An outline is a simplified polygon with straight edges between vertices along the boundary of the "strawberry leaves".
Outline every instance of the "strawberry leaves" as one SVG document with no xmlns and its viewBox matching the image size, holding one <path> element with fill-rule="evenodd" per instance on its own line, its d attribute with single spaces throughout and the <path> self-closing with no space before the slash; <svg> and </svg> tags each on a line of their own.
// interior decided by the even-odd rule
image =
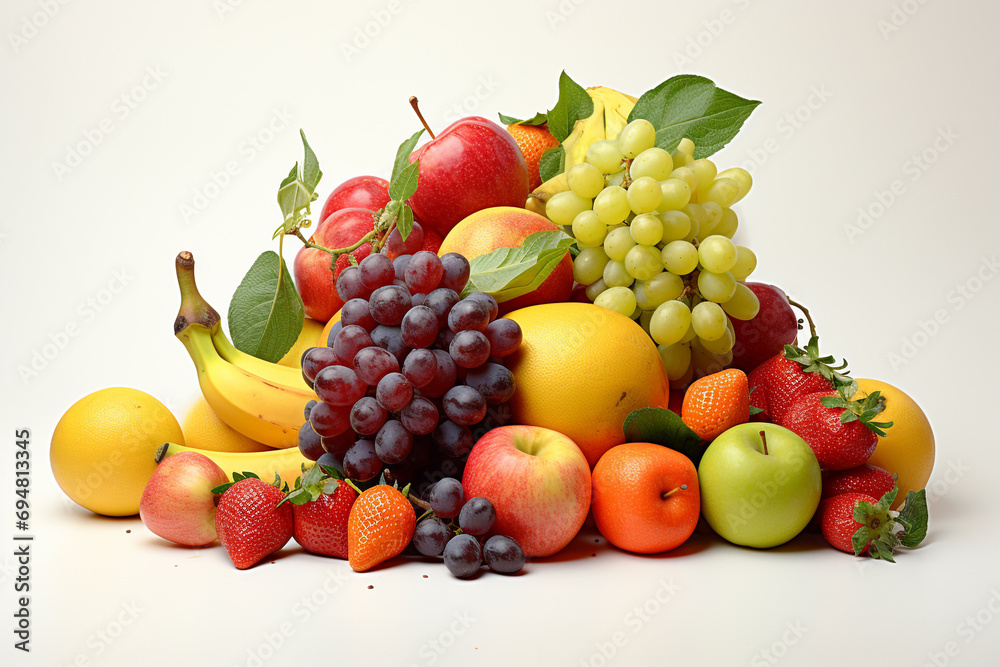
<svg viewBox="0 0 1000 667">
<path fill-rule="evenodd" d="M 874 417 L 885 410 L 885 399 L 876 391 L 858 400 L 850 399 L 857 392 L 857 383 L 853 381 L 849 385 L 838 387 L 838 395 L 821 397 L 820 401 L 823 406 L 829 408 L 844 408 L 840 418 L 841 423 L 848 423 L 858 421 L 882 438 L 886 435 L 885 430 L 893 425 L 893 421 L 883 422 L 872 421 Z"/>
<path fill-rule="evenodd" d="M 235 472 L 231 474 L 232 481 L 226 483 L 212 489 L 211 492 L 216 495 L 224 494 L 227 490 L 237 483 L 246 479 L 261 479 L 256 473 L 245 471 L 243 473 Z M 278 473 L 275 473 L 275 478 L 271 485 L 287 493 L 288 487 L 287 483 L 283 483 Z"/>
<path fill-rule="evenodd" d="M 898 492 L 898 486 L 885 494 L 877 503 L 856 502 L 853 512 L 853 519 L 861 525 L 852 536 L 852 544 L 855 555 L 861 555 L 867 546 L 869 555 L 873 558 L 894 562 L 893 553 L 897 547 L 913 548 L 920 544 L 926 536 L 927 526 L 927 512 L 925 491 L 909 492 L 902 510 L 894 517 L 890 512 L 890 508 Z M 902 531 L 895 531 L 896 523 L 903 527 Z"/>
<path fill-rule="evenodd" d="M 846 358 L 840 365 L 834 365 L 836 360 L 833 356 L 819 356 L 818 336 L 812 335 L 805 349 L 792 345 L 785 345 L 784 350 L 784 355 L 787 359 L 799 363 L 803 368 L 803 372 L 816 373 L 833 383 L 835 389 L 855 382 L 846 372 L 839 372 L 847 368 Z"/>
</svg>

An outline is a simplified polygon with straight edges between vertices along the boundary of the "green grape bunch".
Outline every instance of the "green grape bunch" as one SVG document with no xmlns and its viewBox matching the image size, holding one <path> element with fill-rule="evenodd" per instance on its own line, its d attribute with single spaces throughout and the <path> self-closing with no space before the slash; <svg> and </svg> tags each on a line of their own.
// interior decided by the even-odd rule
<svg viewBox="0 0 1000 667">
<path fill-rule="evenodd" d="M 550 197 L 545 210 L 550 220 L 573 235 L 580 251 L 574 262 L 574 280 L 584 286 L 591 302 L 636 320 L 655 342 L 673 387 L 687 386 L 693 379 L 721 370 L 731 363 L 735 336 L 731 318 L 748 321 L 759 312 L 758 297 L 743 283 L 756 267 L 756 257 L 750 249 L 732 242 L 739 219 L 731 207 L 747 195 L 753 183 L 749 172 L 739 167 L 720 171 L 710 159 L 693 159 L 695 144 L 685 137 L 672 153 L 655 146 L 655 129 L 649 121 L 640 118 L 625 125 L 617 139 L 597 141 L 588 148 L 585 161 L 567 171 L 568 190 Z"/>
</svg>

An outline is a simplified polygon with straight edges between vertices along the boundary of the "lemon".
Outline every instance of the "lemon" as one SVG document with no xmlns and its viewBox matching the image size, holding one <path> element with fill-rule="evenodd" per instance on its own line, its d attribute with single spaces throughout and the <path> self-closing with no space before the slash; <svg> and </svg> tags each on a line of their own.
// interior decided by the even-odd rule
<svg viewBox="0 0 1000 667">
<path fill-rule="evenodd" d="M 56 482 L 72 500 L 88 510 L 108 516 L 130 516 L 138 513 L 140 500 L 144 487 L 156 468 L 154 455 L 158 447 L 166 442 L 183 443 L 183 433 L 176 419 L 162 403 L 145 392 L 130 388 L 117 387 L 100 390 L 82 398 L 68 409 L 54 429 L 50 451 L 50 462 Z"/>
<path fill-rule="evenodd" d="M 305 350 L 318 345 L 317 341 L 321 333 L 324 329 L 324 324 L 315 320 L 305 317 L 301 331 L 295 343 L 291 348 L 277 363 L 284 366 L 295 368 L 301 368 L 301 357 Z M 321 345 L 326 346 L 325 341 Z"/>
<path fill-rule="evenodd" d="M 184 444 L 190 447 L 206 450 L 225 452 L 257 452 L 270 451 L 272 448 L 255 441 L 233 429 L 220 419 L 202 395 L 194 402 L 183 421 Z"/>
</svg>

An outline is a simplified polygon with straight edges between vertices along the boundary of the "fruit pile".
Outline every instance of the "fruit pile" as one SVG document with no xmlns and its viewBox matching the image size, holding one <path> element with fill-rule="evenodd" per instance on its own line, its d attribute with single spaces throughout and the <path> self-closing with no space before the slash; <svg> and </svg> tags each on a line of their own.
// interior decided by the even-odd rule
<svg viewBox="0 0 1000 667">
<path fill-rule="evenodd" d="M 54 431 L 50 458 L 57 482 L 73 500 L 96 513 L 139 517 L 154 534 L 185 547 L 220 543 L 239 570 L 259 564 L 294 540 L 308 553 L 345 560 L 359 573 L 399 558 L 439 559 L 457 578 L 472 578 L 484 571 L 517 574 L 533 559 L 555 555 L 574 540 L 588 519 L 614 547 L 639 554 L 680 549 L 704 521 L 713 533 L 732 543 L 767 550 L 812 531 L 841 551 L 892 561 L 897 548 L 917 548 L 927 532 L 925 487 L 934 465 L 934 438 L 928 419 L 912 399 L 888 383 L 854 378 L 834 357 L 821 355 L 812 314 L 776 286 L 746 281 L 756 267 L 755 253 L 733 241 L 739 226 L 733 206 L 749 193 L 752 178 L 743 168 L 719 170 L 709 157 L 731 141 L 756 105 L 698 76 L 676 76 L 637 98 L 603 87 L 584 89 L 563 72 L 556 105 L 525 120 L 500 116 L 507 129 L 478 116 L 459 120 L 436 136 L 410 99 L 424 128 L 399 145 L 388 180 L 368 175 L 349 179 L 329 193 L 315 229 L 307 236 L 322 171 L 303 133 L 304 156 L 279 186 L 278 248 L 259 255 L 230 300 L 227 335 L 220 315 L 197 291 L 192 253 L 181 252 L 175 262 L 182 303 L 173 328 L 194 363 L 202 395 L 181 428 L 163 404 L 135 389 L 106 389 L 81 399 L 66 412 Z M 301 241 L 292 272 L 284 263 L 284 241 Z M 799 332 L 808 320 L 810 339 L 800 348 Z"/>
</svg>

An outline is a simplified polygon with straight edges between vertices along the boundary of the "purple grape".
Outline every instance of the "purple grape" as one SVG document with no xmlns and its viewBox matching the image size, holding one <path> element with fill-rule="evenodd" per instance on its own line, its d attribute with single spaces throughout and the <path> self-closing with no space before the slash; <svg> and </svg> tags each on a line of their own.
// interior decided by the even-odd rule
<svg viewBox="0 0 1000 667">
<path fill-rule="evenodd" d="M 391 284 L 395 278 L 395 274 L 393 262 L 387 256 L 377 253 L 373 253 L 362 259 L 358 266 L 360 279 L 363 285 L 370 290 L 374 290 L 381 287 Z"/>
<path fill-rule="evenodd" d="M 352 430 L 360 435 L 373 436 L 382 428 L 388 417 L 387 411 L 379 404 L 375 398 L 366 396 L 358 400 L 351 409 L 350 418 L 350 423 Z"/>
<path fill-rule="evenodd" d="M 350 408 L 345 406 L 333 406 L 324 402 L 319 402 L 310 412 L 310 422 L 314 430 L 321 436 L 328 437 L 339 435 L 350 427 Z"/>
<path fill-rule="evenodd" d="M 447 328 L 441 329 L 435 342 L 435 346 L 444 350 L 448 350 L 452 341 L 456 334 Z"/>
<path fill-rule="evenodd" d="M 340 321 L 343 326 L 357 325 L 370 332 L 374 329 L 377 324 L 371 316 L 368 301 L 360 298 L 355 298 L 345 303 L 341 310 Z"/>
<path fill-rule="evenodd" d="M 406 288 L 395 284 L 391 284 L 379 288 L 374 291 L 369 299 L 369 307 L 372 318 L 380 324 L 395 326 L 399 325 L 405 314 L 411 307 L 411 294 Z"/>
<path fill-rule="evenodd" d="M 388 464 L 394 464 L 402 462 L 410 453 L 413 443 L 413 436 L 398 420 L 388 420 L 379 431 L 376 437 L 375 444 L 376 453 L 381 460 Z"/>
<path fill-rule="evenodd" d="M 490 323 L 485 334 L 491 346 L 491 355 L 502 358 L 508 356 L 518 349 L 522 340 L 522 334 L 520 326 L 513 320 L 506 318 L 499 318 Z"/>
<path fill-rule="evenodd" d="M 379 347 L 371 346 L 358 351 L 353 360 L 353 367 L 359 378 L 370 387 L 376 387 L 378 383 L 387 373 L 399 371 L 399 363 L 394 355 Z"/>
<path fill-rule="evenodd" d="M 445 395 L 443 401 L 444 412 L 448 419 L 460 425 L 470 426 L 479 422 L 485 417 L 487 408 L 486 402 L 481 394 L 470 386 L 458 385 L 449 390 Z"/>
<path fill-rule="evenodd" d="M 303 456 L 310 460 L 315 461 L 325 452 L 322 443 L 322 438 L 317 434 L 308 421 L 300 427 L 298 434 L 298 447 Z"/>
<path fill-rule="evenodd" d="M 393 261 L 395 276 L 396 280 L 404 281 L 405 273 L 405 269 L 412 255 L 410 254 L 404 254 L 396 257 Z"/>
<path fill-rule="evenodd" d="M 438 423 L 439 415 L 437 407 L 428 399 L 417 395 L 401 410 L 400 421 L 407 430 L 416 435 L 427 435 L 433 432 Z"/>
<path fill-rule="evenodd" d="M 444 563 L 450 572 L 458 578 L 470 578 L 480 571 L 482 563 L 482 552 L 478 541 L 473 535 L 462 534 L 456 536 L 447 542 L 443 552 Z"/>
<path fill-rule="evenodd" d="M 404 341 L 402 336 L 401 327 L 395 326 L 379 325 L 372 331 L 372 339 L 375 345 L 388 351 L 396 358 L 398 363 L 402 364 L 411 349 Z"/>
<path fill-rule="evenodd" d="M 338 461 L 337 457 L 330 453 L 324 453 L 316 460 L 316 464 L 326 468 L 334 468 L 343 473 L 343 466 L 342 461 Z"/>
<path fill-rule="evenodd" d="M 305 351 L 302 356 L 301 363 L 303 376 L 309 386 L 312 387 L 316 376 L 322 369 L 335 365 L 343 365 L 343 362 L 330 347 L 313 347 Z"/>
<path fill-rule="evenodd" d="M 499 309 L 497 301 L 490 295 L 482 292 L 475 292 L 468 295 L 466 298 L 479 301 L 487 307 L 490 322 L 494 321 L 497 317 Z"/>
<path fill-rule="evenodd" d="M 442 263 L 435 253 L 427 251 L 421 251 L 414 253 L 407 266 L 404 277 L 407 287 L 413 292 L 429 293 L 437 287 L 443 275 L 443 268 Z"/>
<path fill-rule="evenodd" d="M 480 497 L 473 497 L 466 502 L 459 513 L 459 525 L 464 533 L 476 536 L 483 535 L 491 529 L 496 518 L 496 512 L 492 503 L 487 499 Z"/>
<path fill-rule="evenodd" d="M 338 276 L 336 282 L 336 288 L 338 295 L 342 301 L 346 302 L 354 298 L 366 298 L 372 293 L 362 282 L 359 269 L 355 266 L 347 266 Z"/>
<path fill-rule="evenodd" d="M 475 368 L 485 363 L 490 355 L 490 347 L 488 339 L 482 332 L 474 330 L 467 330 L 456 333 L 449 346 L 448 350 L 456 364 L 468 369 Z"/>
<path fill-rule="evenodd" d="M 383 467 L 383 463 L 376 453 L 374 440 L 369 439 L 360 439 L 344 454 L 343 465 L 346 476 L 356 481 L 363 482 L 372 479 L 380 473 Z"/>
<path fill-rule="evenodd" d="M 400 325 L 402 340 L 411 348 L 428 348 L 433 344 L 438 335 L 439 327 L 437 317 L 431 309 L 423 304 L 412 308 L 405 315 Z"/>
<path fill-rule="evenodd" d="M 320 399 L 332 405 L 341 406 L 353 406 L 356 401 L 365 395 L 367 388 L 366 384 L 360 380 L 352 368 L 341 366 L 331 366 L 324 369 L 316 376 L 315 385 L 315 390 Z"/>
<path fill-rule="evenodd" d="M 480 393 L 489 405 L 496 405 L 507 402 L 513 397 L 516 388 L 513 373 L 504 366 L 488 362 L 477 368 L 470 370 L 465 379 L 465 383 Z"/>
<path fill-rule="evenodd" d="M 396 486 L 401 489 L 412 481 L 414 474 L 413 466 L 406 460 L 396 464 L 390 464 L 386 466 L 384 472 L 387 484 Z"/>
<path fill-rule="evenodd" d="M 459 458 L 469 453 L 473 447 L 474 439 L 472 432 L 467 426 L 457 424 L 449 420 L 445 420 L 440 423 L 434 431 L 433 436 L 434 441 L 441 453 L 448 457 Z"/>
<path fill-rule="evenodd" d="M 460 300 L 459 294 L 454 290 L 443 288 L 439 288 L 429 293 L 428 294 L 424 304 L 434 312 L 438 319 L 439 326 L 443 328 L 448 326 L 448 318 L 450 311 Z"/>
<path fill-rule="evenodd" d="M 433 453 L 433 445 L 427 436 L 415 436 L 412 449 L 407 461 L 412 466 L 414 470 L 419 470 L 425 468 L 430 461 Z"/>
<path fill-rule="evenodd" d="M 343 326 L 343 322 L 339 321 L 339 320 L 332 325 L 328 334 L 326 344 L 328 347 L 332 346 L 334 340 L 339 333 Z"/>
<path fill-rule="evenodd" d="M 514 574 L 522 570 L 525 563 L 525 555 L 523 549 L 513 538 L 503 535 L 495 535 L 488 538 L 483 546 L 483 554 L 486 564 L 492 571 L 503 574 Z"/>
<path fill-rule="evenodd" d="M 316 400 L 311 400 L 307 402 L 304 408 L 304 418 L 307 422 L 310 419 L 311 409 L 319 402 Z"/>
<path fill-rule="evenodd" d="M 426 299 L 427 294 L 420 293 L 416 293 L 411 296 L 411 306 L 414 307 L 423 305 Z"/>
<path fill-rule="evenodd" d="M 342 464 L 343 458 L 346 453 L 353 445 L 356 439 L 356 434 L 352 429 L 348 429 L 343 433 L 337 436 L 322 438 L 322 444 L 325 451 L 335 457 L 341 463 L 337 464 L 342 468 Z"/>
<path fill-rule="evenodd" d="M 451 532 L 443 522 L 433 517 L 428 517 L 421 521 L 416 527 L 413 534 L 412 543 L 418 552 L 426 556 L 436 557 L 442 554 L 446 544 L 452 536 Z"/>
<path fill-rule="evenodd" d="M 445 350 L 433 350 L 436 360 L 436 369 L 433 379 L 427 384 L 420 388 L 421 394 L 428 397 L 435 398 L 443 396 L 448 390 L 454 386 L 456 379 L 456 365 L 450 355 Z"/>
<path fill-rule="evenodd" d="M 440 257 L 443 268 L 443 273 L 439 287 L 447 288 L 459 293 L 464 289 L 468 281 L 470 274 L 470 266 L 469 262 L 465 257 L 458 253 L 450 252 Z"/>
<path fill-rule="evenodd" d="M 376 395 L 377 402 L 389 412 L 398 412 L 408 405 L 413 397 L 413 386 L 402 373 L 394 372 L 386 375 L 380 380 L 377 386 Z"/>
<path fill-rule="evenodd" d="M 424 231 L 419 222 L 414 222 L 410 232 L 404 241 L 398 227 L 393 229 L 386 239 L 386 247 L 389 252 L 396 255 L 411 254 L 418 252 L 423 246 L 425 235 Z"/>
<path fill-rule="evenodd" d="M 448 315 L 448 326 L 455 333 L 468 330 L 485 331 L 489 324 L 490 320 L 488 307 L 484 302 L 474 299 L 466 298 L 453 306 Z"/>
<path fill-rule="evenodd" d="M 371 336 L 367 330 L 360 326 L 356 325 L 350 325 L 344 327 L 337 335 L 333 343 L 332 349 L 338 358 L 345 360 L 353 360 L 358 351 L 362 349 L 373 345 Z"/>
<path fill-rule="evenodd" d="M 402 365 L 402 372 L 414 387 L 420 388 L 428 384 L 434 378 L 437 367 L 437 362 L 433 351 L 426 349 L 414 349 L 407 356 Z"/>
<path fill-rule="evenodd" d="M 458 516 L 465 500 L 464 490 L 460 481 L 451 477 L 444 477 L 431 487 L 428 494 L 428 503 L 437 516 L 446 519 Z"/>
</svg>

